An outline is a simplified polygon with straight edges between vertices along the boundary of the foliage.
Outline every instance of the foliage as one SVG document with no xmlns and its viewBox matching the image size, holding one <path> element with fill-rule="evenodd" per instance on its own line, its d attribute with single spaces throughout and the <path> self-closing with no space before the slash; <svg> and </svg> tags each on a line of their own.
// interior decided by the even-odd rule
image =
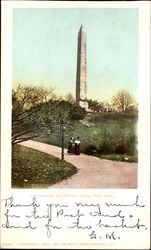
<svg viewBox="0 0 151 250">
<path fill-rule="evenodd" d="M 68 93 L 65 100 L 56 96 L 52 88 L 49 90 L 41 87 L 19 86 L 13 90 L 12 101 L 12 140 L 13 144 L 25 140 L 36 137 L 40 140 L 56 145 L 60 146 L 60 123 L 62 119 L 68 125 L 65 132 L 65 145 L 67 145 L 69 138 L 73 136 L 75 137 L 79 136 L 82 142 L 81 147 L 82 152 L 86 152 L 89 154 L 93 154 L 96 149 L 91 148 L 90 146 L 97 147 L 97 154 L 123 154 L 136 155 L 137 153 L 136 147 L 137 143 L 136 126 L 138 115 L 137 110 L 134 111 L 132 104 L 134 100 L 130 94 L 125 91 L 118 92 L 114 101 L 117 100 L 117 97 L 121 97 L 121 106 L 118 106 L 116 102 L 114 102 L 114 107 L 116 107 L 117 112 L 99 112 L 101 111 L 105 111 L 105 104 L 92 99 L 88 100 L 89 106 L 96 112 L 87 113 L 85 109 L 72 103 L 71 93 Z M 112 109 L 112 106 L 108 107 Z"/>
<path fill-rule="evenodd" d="M 69 102 L 61 99 L 55 100 L 56 96 L 53 88 L 48 89 L 46 88 L 40 87 L 22 86 L 20 85 L 13 90 L 12 95 L 12 143 L 15 144 L 22 141 L 26 140 L 45 134 L 52 132 L 54 129 L 55 124 L 59 124 L 61 120 L 69 120 L 69 112 L 72 106 L 73 105 Z"/>
<path fill-rule="evenodd" d="M 76 138 L 78 136 L 80 137 L 81 143 L 80 147 L 82 152 L 86 153 L 87 148 L 91 145 L 97 148 L 97 154 L 101 156 L 105 154 L 107 155 L 111 154 L 120 155 L 129 155 L 128 159 L 133 156 L 137 157 L 137 134 L 136 130 L 137 122 L 137 114 L 129 113 L 130 114 L 122 113 L 97 113 L 93 114 L 88 114 L 83 121 L 74 121 L 66 127 L 65 134 L 65 147 L 69 146 L 68 145 L 69 138 L 72 137 Z M 51 134 L 47 137 L 40 138 L 36 138 L 36 140 L 57 146 L 61 146 L 61 141 L 60 134 L 59 133 L 55 134 Z M 92 152 L 89 149 L 89 153 L 93 153 L 94 153 L 92 148 Z M 96 115 L 97 119 L 94 119 Z M 120 149 L 122 149 L 120 154 Z"/>
<path fill-rule="evenodd" d="M 89 99 L 88 101 L 87 99 L 89 108 L 90 109 L 95 112 L 104 111 L 104 103 L 102 102 L 100 102 L 96 100 Z"/>
<path fill-rule="evenodd" d="M 37 186 L 38 188 L 41 186 L 49 186 L 69 177 L 77 172 L 77 168 L 75 167 L 71 164 L 49 155 L 38 151 L 21 146 L 15 144 L 12 148 L 12 186 L 14 187 L 29 188 L 33 188 Z"/>
<path fill-rule="evenodd" d="M 23 140 L 29 139 L 33 137 L 35 134 L 39 126 L 39 124 L 37 124 L 36 120 L 31 119 L 31 116 L 38 111 L 38 107 L 34 107 L 29 109 L 25 109 L 22 107 L 22 103 L 20 102 L 13 96 L 13 100 L 12 117 L 12 143 L 14 144 Z"/>
<path fill-rule="evenodd" d="M 124 90 L 120 90 L 122 91 L 119 91 L 116 95 L 112 97 L 112 104 L 115 110 L 117 111 L 124 112 L 134 111 L 138 108 L 136 108 L 136 103 L 134 97 L 128 92 Z"/>
<path fill-rule="evenodd" d="M 52 127 L 56 125 L 57 124 L 59 125 L 61 120 L 68 120 L 69 118 L 69 111 L 72 106 L 72 104 L 63 100 L 60 101 L 56 100 L 49 100 L 51 101 L 41 104 L 40 108 L 36 115 L 37 119 L 47 128 L 48 127 Z"/>
<path fill-rule="evenodd" d="M 15 144 L 24 140 L 27 140 L 32 138 L 38 135 L 42 130 L 41 123 L 37 117 L 37 113 L 39 110 L 41 106 L 39 106 L 55 96 L 53 87 L 49 91 L 49 89 L 41 87 L 24 86 L 18 85 L 17 87 L 13 89 L 12 94 L 12 144 Z"/>
<path fill-rule="evenodd" d="M 137 162 L 138 160 L 138 159 L 137 155 L 133 155 L 121 154 L 117 154 L 113 153 L 115 154 L 96 154 L 95 156 L 100 158 L 102 159 L 106 159 L 115 161 L 130 162 Z"/>
<path fill-rule="evenodd" d="M 93 154 L 97 153 L 97 147 L 91 144 L 92 145 L 90 145 L 85 148 L 85 152 L 84 153 L 89 155 L 93 155 Z"/>
<path fill-rule="evenodd" d="M 68 92 L 70 93 L 66 94 L 65 98 L 65 102 L 66 101 L 73 104 L 75 103 L 75 99 L 72 93 Z"/>
<path fill-rule="evenodd" d="M 112 100 L 110 104 L 108 101 L 102 102 L 97 101 L 99 100 L 91 100 L 93 99 L 86 100 L 88 101 L 89 109 L 90 109 L 95 112 L 131 112 L 137 112 L 138 109 L 137 104 L 134 97 L 128 92 L 125 90 L 118 91 L 116 95 L 112 97 Z"/>
<path fill-rule="evenodd" d="M 119 124 L 123 121 L 135 121 L 135 123 L 138 119 L 138 112 L 126 112 L 128 113 L 124 112 L 103 112 L 99 113 L 92 113 L 92 114 L 88 116 L 88 121 L 93 122 L 91 123 L 96 122 L 107 122 L 118 121 L 119 123 Z"/>
<path fill-rule="evenodd" d="M 84 118 L 87 112 L 86 112 L 85 108 L 83 108 L 77 105 L 73 105 L 70 110 L 69 113 L 69 118 L 72 120 L 80 120 Z"/>
<path fill-rule="evenodd" d="M 14 98 L 20 103 L 21 107 L 25 110 L 30 109 L 30 108 L 35 106 L 38 104 L 48 102 L 49 100 L 53 100 L 57 98 L 57 96 L 54 91 L 56 89 L 52 87 L 48 89 L 48 88 L 43 87 L 39 86 L 32 86 L 24 85 L 26 86 L 20 85 L 19 85 L 13 89 L 12 94 L 12 98 Z"/>
</svg>

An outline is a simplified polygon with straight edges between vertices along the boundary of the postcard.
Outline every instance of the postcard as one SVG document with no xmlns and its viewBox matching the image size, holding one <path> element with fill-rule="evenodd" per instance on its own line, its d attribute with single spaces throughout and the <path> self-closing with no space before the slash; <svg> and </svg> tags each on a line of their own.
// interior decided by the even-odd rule
<svg viewBox="0 0 151 250">
<path fill-rule="evenodd" d="M 1 249 L 149 249 L 150 239 L 150 177 L 150 25 L 150 2 L 144 1 L 129 2 L 125 1 L 104 2 L 92 1 L 2 1 L 2 57 L 1 112 Z"/>
</svg>

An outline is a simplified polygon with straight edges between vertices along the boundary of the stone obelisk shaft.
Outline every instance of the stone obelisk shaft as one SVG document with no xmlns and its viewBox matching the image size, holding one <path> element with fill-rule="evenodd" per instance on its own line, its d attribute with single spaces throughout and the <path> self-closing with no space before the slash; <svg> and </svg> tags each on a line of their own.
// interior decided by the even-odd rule
<svg viewBox="0 0 151 250">
<path fill-rule="evenodd" d="M 86 100 L 87 96 L 87 59 L 86 42 L 86 33 L 84 29 L 83 24 L 80 28 L 78 35 L 78 39 L 77 58 L 77 67 L 76 84 L 76 103 L 82 107 L 86 108 L 86 109 L 88 108 L 88 104 Z"/>
</svg>

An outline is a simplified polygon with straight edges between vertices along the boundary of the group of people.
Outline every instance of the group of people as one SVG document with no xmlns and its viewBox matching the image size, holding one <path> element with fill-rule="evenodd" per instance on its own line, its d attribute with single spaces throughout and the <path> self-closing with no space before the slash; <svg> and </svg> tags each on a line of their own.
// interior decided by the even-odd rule
<svg viewBox="0 0 151 250">
<path fill-rule="evenodd" d="M 67 150 L 68 154 L 72 155 L 71 154 L 81 155 L 80 154 L 80 144 L 81 142 L 78 136 L 77 139 L 74 139 L 73 137 L 71 138 L 70 138 L 68 146 L 68 152 Z"/>
</svg>

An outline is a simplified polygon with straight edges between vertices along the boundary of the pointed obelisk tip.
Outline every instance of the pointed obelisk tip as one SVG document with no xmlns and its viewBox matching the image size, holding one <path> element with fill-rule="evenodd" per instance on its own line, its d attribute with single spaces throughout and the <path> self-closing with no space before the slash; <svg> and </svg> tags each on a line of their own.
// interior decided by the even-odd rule
<svg viewBox="0 0 151 250">
<path fill-rule="evenodd" d="M 80 28 L 80 30 L 83 30 L 84 28 L 83 23 Z"/>
</svg>

